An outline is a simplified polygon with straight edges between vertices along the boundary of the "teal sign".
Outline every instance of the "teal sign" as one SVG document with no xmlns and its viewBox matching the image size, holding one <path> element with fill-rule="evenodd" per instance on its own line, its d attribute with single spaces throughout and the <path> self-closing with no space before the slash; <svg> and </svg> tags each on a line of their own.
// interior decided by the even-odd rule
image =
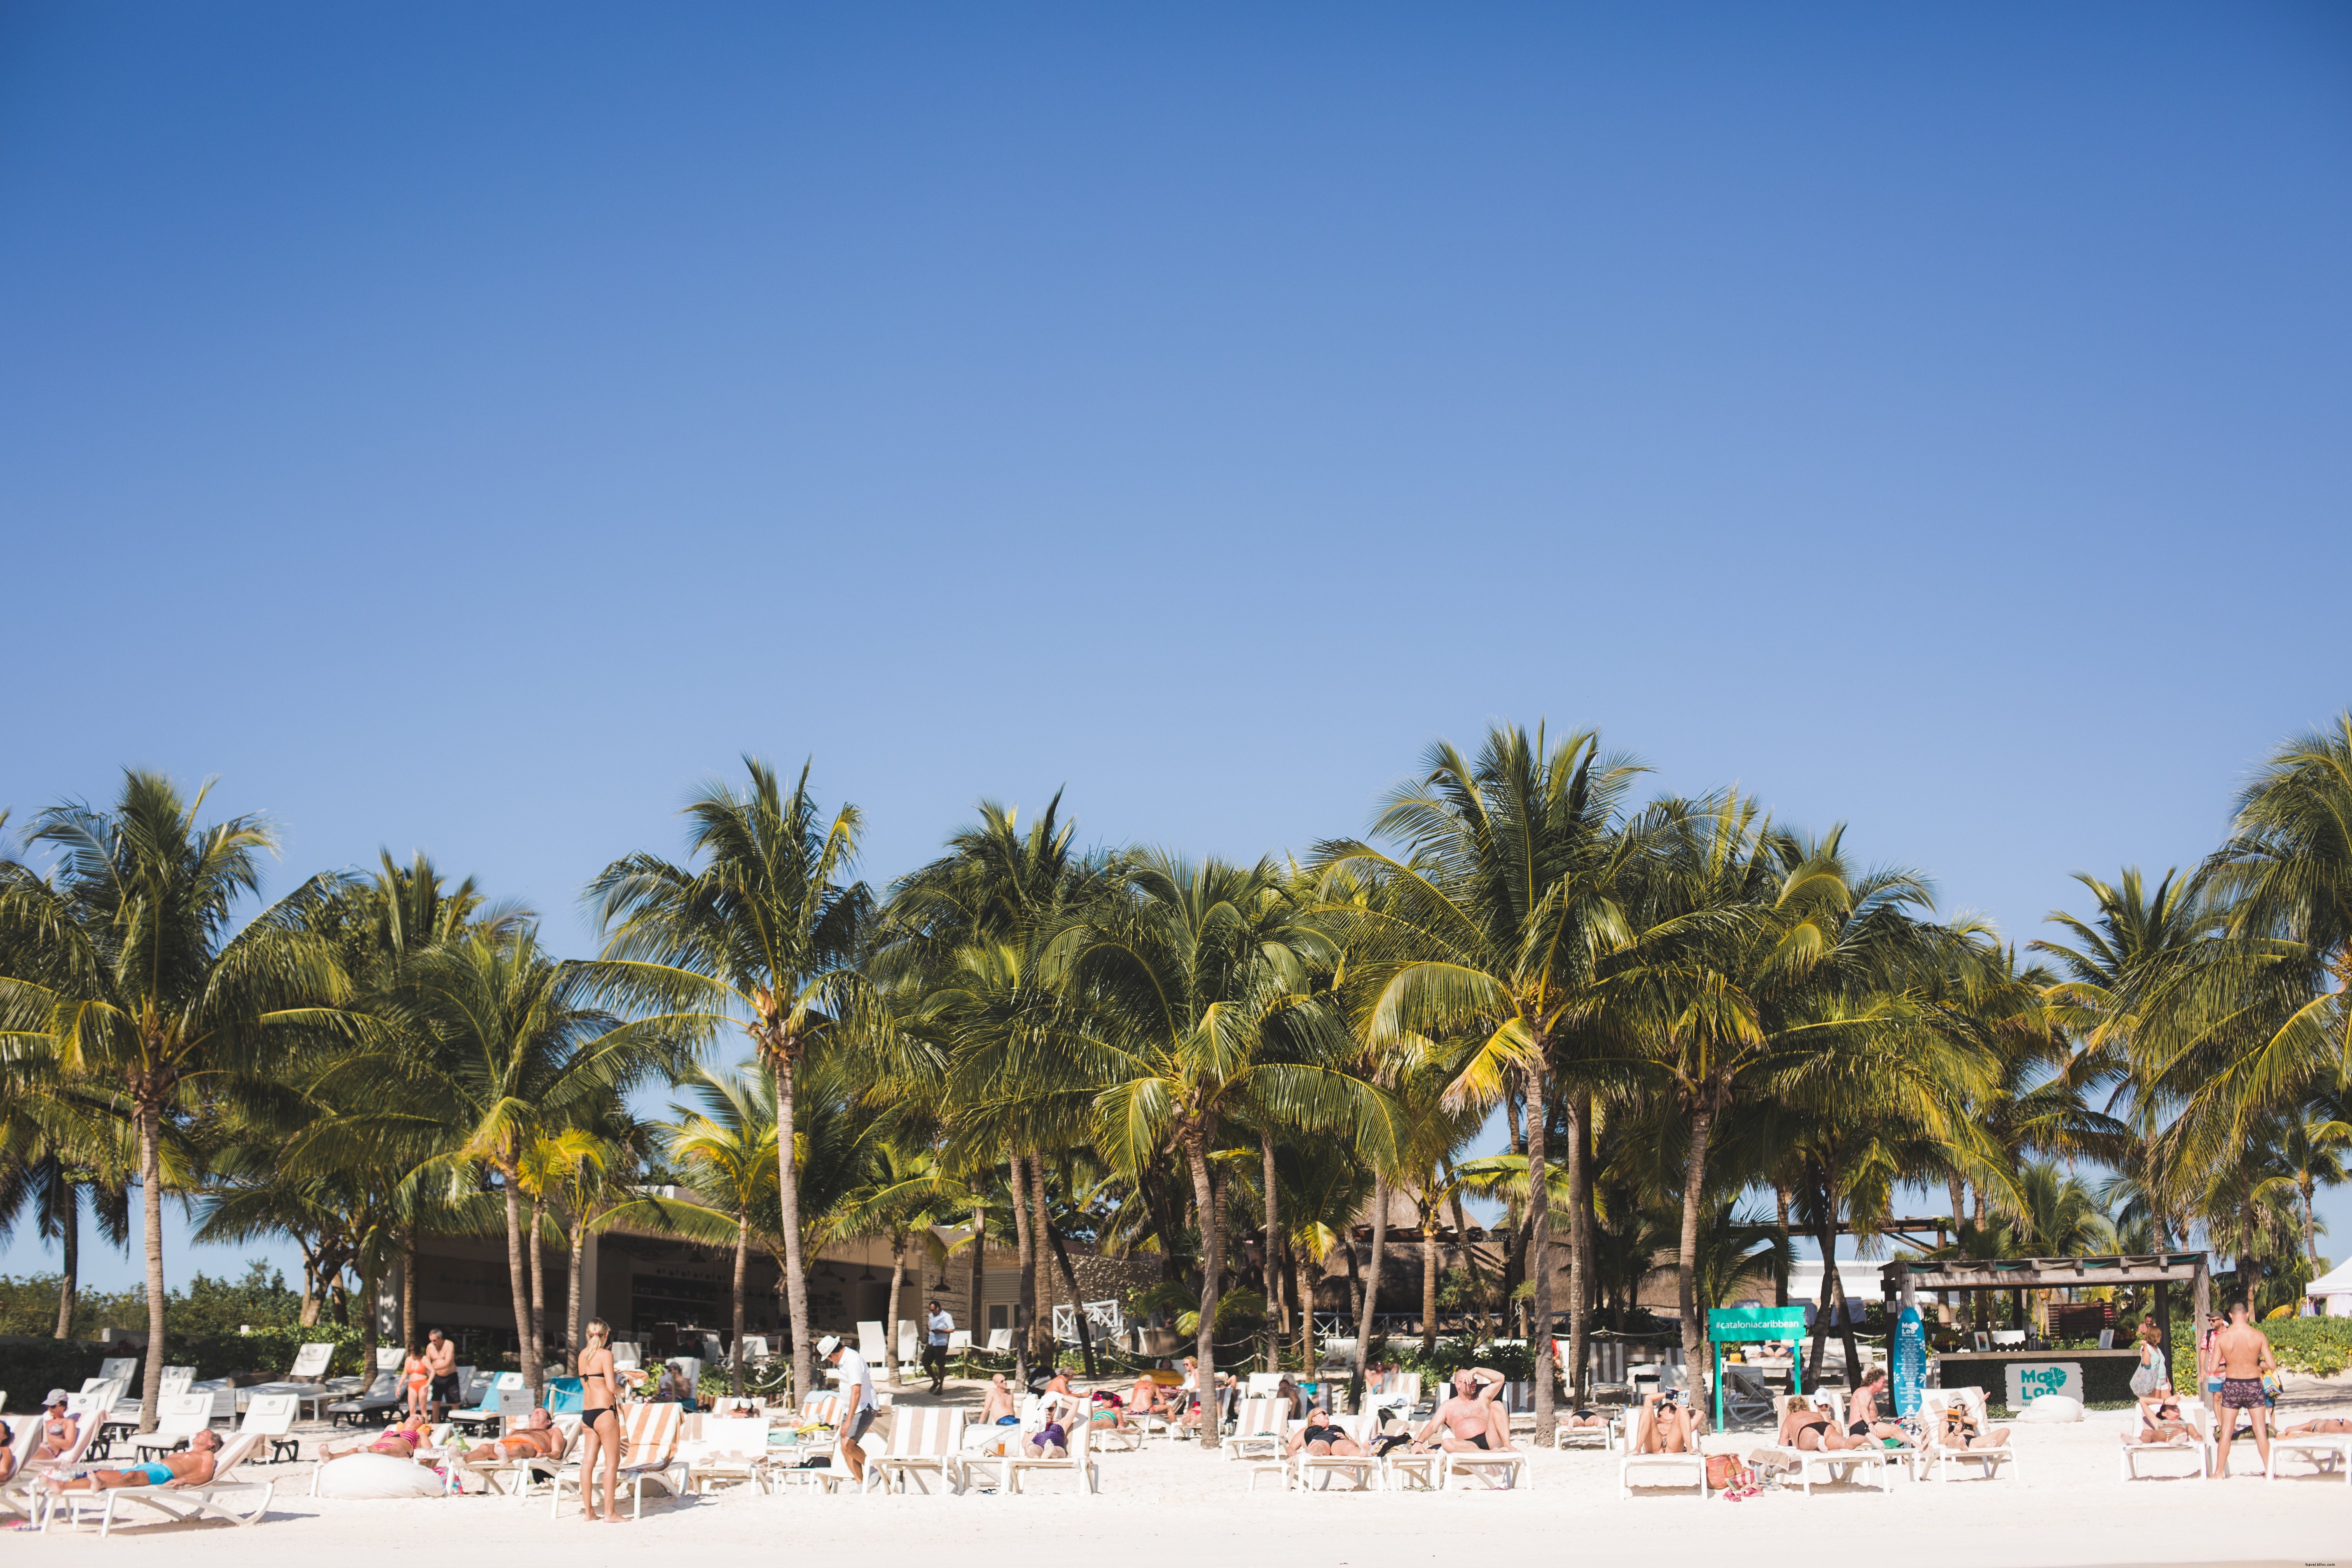
<svg viewBox="0 0 2352 1568">
<path fill-rule="evenodd" d="M 1781 1308 L 1742 1308 L 1712 1310 L 1708 1314 L 1707 1336 L 1715 1345 L 1713 1385 L 1715 1426 L 1720 1431 L 1725 1418 L 1723 1344 L 1729 1342 L 1801 1341 L 1806 1332 L 1805 1310 L 1799 1306 Z"/>
<path fill-rule="evenodd" d="M 1923 1319 L 1916 1306 L 1906 1305 L 1897 1317 L 1892 1349 L 1890 1374 L 1895 1412 L 1899 1417 L 1917 1415 L 1927 1372 L 1926 1342 Z"/>
</svg>

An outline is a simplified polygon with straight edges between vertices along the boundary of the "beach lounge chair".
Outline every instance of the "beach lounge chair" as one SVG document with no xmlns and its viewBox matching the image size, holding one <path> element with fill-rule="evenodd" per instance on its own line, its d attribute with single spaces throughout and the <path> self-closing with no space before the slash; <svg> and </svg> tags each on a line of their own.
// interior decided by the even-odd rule
<svg viewBox="0 0 2352 1568">
<path fill-rule="evenodd" d="M 453 1408 L 447 1414 L 448 1422 L 471 1434 L 502 1419 L 527 1413 L 529 1405 L 523 1374 L 518 1372 L 498 1373 L 483 1392 L 481 1403 L 466 1408 Z M 520 1410 L 514 1408 L 517 1394 L 523 1394 Z"/>
<path fill-rule="evenodd" d="M 239 1479 L 235 1472 L 268 1441 L 260 1433 L 239 1432 L 231 1436 L 216 1458 L 214 1479 L 200 1487 L 141 1486 L 57 1494 L 43 1511 L 42 1532 L 46 1533 L 62 1510 L 69 1527 L 79 1528 L 87 1517 L 96 1517 L 101 1539 L 110 1534 L 119 1510 L 129 1505 L 141 1505 L 175 1523 L 216 1517 L 239 1526 L 251 1526 L 265 1515 L 274 1494 L 275 1479 Z M 242 1508 L 222 1500 L 225 1496 L 243 1499 Z"/>
<path fill-rule="evenodd" d="M 1932 1468 L 1935 1479 L 1948 1479 L 1951 1466 L 1974 1466 L 1983 1479 L 1997 1479 L 2005 1468 L 2013 1479 L 2020 1473 L 2014 1441 L 1993 1448 L 1963 1448 L 1942 1442 L 1945 1410 L 1957 1405 L 1966 1406 L 1980 1430 L 1990 1430 L 1998 1425 L 1988 1420 L 1983 1390 L 1971 1385 L 1952 1389 L 1923 1391 L 1919 1417 L 1925 1436 L 1917 1467 L 1923 1472 Z"/>
<path fill-rule="evenodd" d="M 2179 1398 L 2183 1419 L 2192 1427 L 2192 1436 L 2187 1443 L 2160 1443 L 2134 1440 L 2120 1443 L 2120 1479 L 2158 1479 L 2142 1475 L 2137 1468 L 2140 1456 L 2195 1456 L 2200 1478 L 2210 1472 L 2213 1450 L 2213 1426 L 2210 1410 L 2200 1399 Z M 1930 1399 L 1937 1399 L 1933 1425 L 1929 1426 L 1931 1455 L 1941 1455 L 1933 1446 L 1935 1435 L 1940 1428 L 1942 1400 L 1933 1392 L 1923 1396 L 1922 1421 L 1927 1424 Z M 1952 1458 L 1964 1461 L 1979 1451 L 1953 1452 Z M 2138 1431 L 2139 1417 L 2135 1411 L 2133 1432 Z M 2273 1437 L 2273 1463 L 2279 1438 Z M 2346 1439 L 2326 1439 L 2322 1441 L 2342 1442 Z"/>
<path fill-rule="evenodd" d="M 97 1377 L 100 1380 L 121 1383 L 127 1387 L 137 1376 L 140 1362 L 137 1357 L 103 1358 Z"/>
<path fill-rule="evenodd" d="M 189 1437 L 210 1427 L 213 1410 L 213 1395 L 207 1393 L 165 1394 L 159 1400 L 157 1426 L 153 1431 L 134 1436 L 130 1441 L 134 1459 L 144 1460 L 157 1454 L 168 1454 L 186 1447 Z"/>
<path fill-rule="evenodd" d="M 1841 1449 L 1802 1449 L 1773 1443 L 1759 1450 L 1797 1474 L 1801 1492 L 1810 1499 L 1817 1472 L 1824 1483 L 1868 1481 L 1891 1497 L 1895 1467 L 1888 1463 L 1887 1451 L 1879 1446 Z M 1843 1432 L 1845 1426 L 1843 1401 L 1834 1391 L 1819 1390 L 1808 1394 L 1774 1396 L 1775 1427 L 1798 1400 L 1827 1415 L 1832 1431 Z"/>
<path fill-rule="evenodd" d="M 2282 1454 L 2292 1454 L 2308 1460 L 2321 1475 L 2327 1475 L 2340 1468 L 2348 1483 L 2352 1483 L 2352 1435 L 2313 1435 L 2294 1436 L 2283 1436 L 2273 1434 L 2271 1438 L 2271 1458 L 2265 1471 L 2266 1479 L 2279 1479 L 2278 1462 Z"/>
<path fill-rule="evenodd" d="M 1289 1458 L 1287 1483 L 1300 1489 L 1328 1489 L 1334 1477 L 1344 1477 L 1353 1484 L 1347 1489 L 1364 1490 L 1381 1487 L 1384 1480 L 1381 1460 L 1368 1452 L 1360 1455 L 1316 1455 L 1304 1448 Z M 1360 1447 L 1369 1447 L 1370 1436 L 1376 1430 L 1377 1414 L 1370 1410 L 1354 1415 L 1334 1417 L 1334 1424 Z M 1319 1481 L 1319 1488 L 1310 1488 L 1309 1481 Z"/>
<path fill-rule="evenodd" d="M 837 1427 L 844 1405 L 843 1396 L 836 1393 L 810 1394 L 802 1403 L 798 1425 L 803 1428 L 813 1426 Z"/>
<path fill-rule="evenodd" d="M 678 1495 L 678 1486 L 672 1475 L 683 1410 L 677 1403 L 632 1405 L 624 1408 L 623 1447 L 616 1479 L 633 1497 L 632 1519 L 641 1518 L 644 1488 L 650 1481 L 673 1497 Z M 567 1485 L 581 1494 L 583 1510 L 588 1500 L 588 1489 L 602 1479 L 603 1463 L 600 1456 L 595 1478 L 583 1476 L 575 1445 L 573 1460 L 552 1475 L 551 1519 L 560 1517 L 562 1499 Z"/>
<path fill-rule="evenodd" d="M 927 1473 L 940 1476 L 943 1485 L 952 1489 L 958 1485 L 949 1461 L 961 1449 L 969 1413 L 954 1408 L 906 1406 L 894 1411 L 888 1446 L 883 1453 L 867 1460 L 868 1477 L 879 1475 L 882 1489 L 904 1493 L 911 1481 L 917 1490 L 929 1492 L 919 1479 Z"/>
<path fill-rule="evenodd" d="M 326 1412 L 331 1427 L 348 1418 L 355 1427 L 361 1426 L 370 1417 L 384 1415 L 404 1405 L 404 1395 L 397 1372 L 381 1372 L 364 1394 L 352 1398 L 335 1401 L 326 1405 Z"/>
<path fill-rule="evenodd" d="M 292 1393 L 257 1395 L 249 1400 L 238 1431 L 261 1436 L 270 1454 L 269 1462 L 290 1461 L 299 1458 L 300 1441 L 292 1435 L 292 1428 L 299 1413 L 301 1395 Z M 261 1462 L 257 1457 L 252 1462 Z"/>
<path fill-rule="evenodd" d="M 1630 1409 L 1626 1416 L 1624 1450 L 1619 1465 L 1619 1491 L 1621 1500 L 1631 1500 L 1635 1486 L 1664 1487 L 1692 1486 L 1703 1500 L 1708 1495 L 1706 1455 L 1696 1449 L 1680 1453 L 1644 1453 L 1638 1451 L 1644 1441 L 1652 1416 L 1649 1406 Z"/>
<path fill-rule="evenodd" d="M 67 1453 L 44 1461 L 21 1460 L 16 1474 L 0 1486 L 0 1507 L 34 1519 L 38 1505 L 37 1482 L 45 1476 L 68 1473 L 82 1463 L 96 1440 L 100 1424 L 93 1415 L 75 1412 L 69 1397 L 68 1414 L 77 1420 L 77 1438 Z M 30 1454 L 34 1434 L 46 1419 L 44 1412 L 10 1419 L 15 1448 L 19 1455 Z"/>
<path fill-rule="evenodd" d="M 1487 1451 L 1471 1450 L 1441 1452 L 1439 1468 L 1440 1486 L 1446 1490 L 1466 1489 L 1473 1480 L 1490 1489 L 1510 1489 L 1526 1486 L 1528 1475 L 1526 1453 L 1516 1450 Z"/>
<path fill-rule="evenodd" d="M 900 1320 L 898 1324 L 896 1341 L 896 1377 L 898 1381 L 911 1381 L 920 1377 L 922 1371 L 920 1356 L 920 1334 L 918 1325 L 912 1320 Z"/>
<path fill-rule="evenodd" d="M 1276 1373 L 1252 1373 L 1245 1375 L 1244 1397 L 1266 1397 L 1274 1395 L 1279 1387 L 1283 1374 Z"/>
<path fill-rule="evenodd" d="M 684 1491 L 704 1493 L 714 1489 L 749 1484 L 768 1491 L 768 1425 L 763 1417 L 703 1417 L 698 1433 L 681 1439 L 678 1450 Z"/>
<path fill-rule="evenodd" d="M 1087 1494 L 1098 1492 L 1098 1469 L 1091 1453 L 1091 1426 L 1082 1405 L 1074 1410 L 1065 1402 L 1059 1415 L 1069 1440 L 1065 1457 L 1057 1458 L 1031 1457 L 1026 1451 L 1027 1430 L 1024 1429 L 1021 1448 L 1003 1463 L 1004 1489 L 1009 1494 L 1023 1491 L 1023 1477 L 1042 1472 L 1066 1472 L 1075 1475 Z"/>
<path fill-rule="evenodd" d="M 462 1491 L 462 1480 L 478 1478 L 484 1482 L 484 1491 L 504 1491 L 522 1503 L 540 1484 L 551 1484 L 553 1476 L 574 1456 L 582 1422 L 578 1414 L 554 1415 L 551 1426 L 561 1436 L 562 1444 L 556 1456 L 501 1460 L 480 1466 L 448 1464 L 445 1477 L 449 1492 Z M 446 1425 L 430 1429 L 427 1446 L 445 1446 L 453 1428 Z"/>
<path fill-rule="evenodd" d="M 872 1369 L 887 1378 L 890 1365 L 883 1324 L 877 1321 L 860 1321 L 856 1324 L 859 1352 Z"/>
<path fill-rule="evenodd" d="M 615 1369 L 635 1371 L 641 1367 L 641 1347 L 635 1341 L 613 1341 L 611 1347 Z"/>
<path fill-rule="evenodd" d="M 1288 1401 L 1276 1397 L 1264 1396 L 1242 1399 L 1233 1432 L 1223 1439 L 1223 1453 L 1225 1459 L 1236 1461 L 1270 1458 L 1280 1458 L 1288 1435 Z"/>
</svg>

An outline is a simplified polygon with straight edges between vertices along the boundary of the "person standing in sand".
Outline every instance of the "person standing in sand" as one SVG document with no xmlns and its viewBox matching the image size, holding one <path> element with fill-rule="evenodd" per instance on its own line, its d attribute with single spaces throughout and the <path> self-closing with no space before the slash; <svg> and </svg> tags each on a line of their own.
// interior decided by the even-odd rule
<svg viewBox="0 0 2352 1568">
<path fill-rule="evenodd" d="M 622 1522 L 617 1508 L 617 1473 L 621 1457 L 622 1439 L 617 1377 L 609 1343 L 611 1331 L 604 1320 L 593 1319 L 584 1326 L 577 1368 L 582 1383 L 582 1425 L 580 1430 L 580 1485 L 583 1511 L 589 1522 L 599 1521 L 595 1508 L 594 1474 L 601 1456 L 604 1472 L 604 1522 Z"/>
<path fill-rule="evenodd" d="M 436 1328 L 429 1331 L 424 1354 L 425 1368 L 430 1377 L 429 1401 L 432 1407 L 430 1420 L 436 1423 L 445 1420 L 448 1410 L 463 1399 L 457 1378 L 455 1344 L 445 1337 L 441 1330 Z"/>
<path fill-rule="evenodd" d="M 2217 1400 L 2215 1463 L 2210 1479 L 2227 1479 L 2230 1450 L 2240 1410 L 2250 1415 L 2256 1450 L 2265 1470 L 2269 1464 L 2268 1394 L 2263 1379 L 2276 1369 L 2276 1362 L 2266 1335 L 2252 1323 L 2250 1304 L 2242 1299 L 2231 1304 L 2229 1323 L 2214 1338 L 2211 1358 L 2221 1380 Z"/>
</svg>

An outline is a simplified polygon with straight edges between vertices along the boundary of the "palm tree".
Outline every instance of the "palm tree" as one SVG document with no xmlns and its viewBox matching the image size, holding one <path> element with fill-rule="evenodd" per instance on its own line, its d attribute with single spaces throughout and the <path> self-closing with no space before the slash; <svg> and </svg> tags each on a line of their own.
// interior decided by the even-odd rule
<svg viewBox="0 0 2352 1568">
<path fill-rule="evenodd" d="M 1366 917 L 1376 939 L 1367 944 L 1369 1040 L 1384 1049 L 1436 1038 L 1454 1047 L 1448 1098 L 1462 1108 L 1484 1113 L 1518 1084 L 1528 1110 L 1528 1186 L 1533 1205 L 1527 1268 L 1534 1287 L 1537 1426 L 1550 1429 L 1553 1391 L 1549 1133 L 1557 1068 L 1564 1055 L 1581 1045 L 1602 963 L 1633 938 L 1622 900 L 1639 850 L 1620 822 L 1619 806 L 1642 767 L 1627 756 L 1601 753 L 1597 733 L 1576 733 L 1554 748 L 1540 725 L 1532 739 L 1523 729 L 1492 729 L 1475 763 L 1448 743 L 1429 750 L 1420 782 L 1393 792 L 1373 826 L 1373 837 L 1402 845 L 1402 858 L 1356 840 L 1319 846 L 1318 863 L 1378 883 L 1388 907 Z M 1581 1357 L 1584 1311 L 1581 1289 L 1570 1300 L 1571 1354 Z"/>
<path fill-rule="evenodd" d="M 143 1213 L 149 1330 L 141 1427 L 152 1429 L 166 1351 L 163 1214 L 164 1143 L 171 1126 L 229 1080 L 257 1075 L 300 1037 L 335 1025 L 347 987 L 331 950 L 303 929 L 304 916 L 339 886 L 337 878 L 315 877 L 234 931 L 237 904 L 260 891 L 258 856 L 277 847 L 271 828 L 253 816 L 200 826 L 204 791 L 190 800 L 159 774 L 131 770 L 111 811 L 70 802 L 37 816 L 26 841 L 51 846 L 58 858 L 53 880 L 18 863 L 0 864 L 0 1042 L 49 1051 L 60 1074 L 110 1089 L 136 1135 Z"/>
<path fill-rule="evenodd" d="M 778 1173 L 776 1101 L 772 1088 L 757 1070 L 715 1071 L 705 1067 L 678 1087 L 687 1099 L 676 1106 L 677 1116 L 664 1130 L 666 1146 L 702 1205 L 733 1221 L 732 1248 L 730 1389 L 740 1394 L 745 1326 L 747 1265 L 757 1216 L 773 1201 Z"/>
<path fill-rule="evenodd" d="M 1083 1034 L 1063 1041 L 1069 1078 L 1094 1085 L 1094 1143 L 1112 1169 L 1133 1174 L 1172 1152 L 1189 1173 L 1202 1241 L 1202 1277 L 1196 1352 L 1202 1397 L 1213 1391 L 1214 1331 L 1223 1294 L 1224 1195 L 1213 1179 L 1212 1162 L 1229 1124 L 1265 1112 L 1301 1129 L 1349 1131 L 1367 1158 L 1387 1163 L 1394 1136 L 1384 1097 L 1342 1065 L 1353 1047 L 1333 1010 L 1315 992 L 1311 976 L 1334 952 L 1326 934 L 1288 891 L 1286 878 L 1271 860 L 1244 868 L 1212 859 L 1196 863 L 1154 853 L 1138 858 L 1131 900 L 1097 907 L 1063 935 L 1058 954 L 1072 990 L 1094 1004 Z M 1202 1442 L 1216 1443 L 1215 1424 L 1202 1427 Z"/>
<path fill-rule="evenodd" d="M 2315 1189 L 2321 1185 L 2337 1185 L 2348 1179 L 2345 1152 L 2352 1147 L 2352 1120 L 2347 1117 L 2346 1097 L 2340 1089 L 2306 1105 L 2279 1125 L 2274 1141 L 2275 1154 L 2287 1168 L 2284 1174 L 2271 1179 L 2291 1190 L 2301 1209 L 2304 1256 L 2316 1272 L 2322 1264 L 2316 1250 Z"/>
<path fill-rule="evenodd" d="M 709 1022 L 735 1022 L 774 1078 L 779 1128 L 797 1127 L 794 1089 L 810 1053 L 823 1050 L 866 990 L 856 966 L 872 902 L 865 884 L 847 881 L 863 818 L 848 805 L 825 820 L 809 792 L 806 764 L 789 796 L 781 792 L 773 769 L 747 756 L 750 787 L 741 795 L 714 781 L 688 805 L 689 850 L 700 864 L 686 868 L 641 853 L 613 862 L 592 884 L 588 894 L 607 937 L 603 954 L 665 1008 L 698 1007 Z M 814 1386 L 795 1137 L 778 1137 L 781 1230 L 796 1392 Z"/>
</svg>

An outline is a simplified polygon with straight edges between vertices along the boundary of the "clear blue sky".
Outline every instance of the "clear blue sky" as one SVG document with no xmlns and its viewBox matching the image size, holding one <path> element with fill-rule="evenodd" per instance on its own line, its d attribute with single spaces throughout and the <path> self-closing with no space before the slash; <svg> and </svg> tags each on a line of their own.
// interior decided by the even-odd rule
<svg viewBox="0 0 2352 1568">
<path fill-rule="evenodd" d="M 1845 821 L 1864 857 L 1916 864 L 2021 941 L 2074 895 L 2069 872 L 2190 862 L 2217 838 L 2234 784 L 2269 745 L 2352 701 L 2344 629 L 2352 439 L 2352 13 L 2333 5 L 1965 7 L 124 6 L 14 3 L 0 13 L 0 805 L 108 794 L 122 763 L 157 765 L 285 826 L 283 878 L 418 847 L 541 908 L 560 947 L 585 950 L 577 889 L 618 852 L 679 847 L 674 809 L 694 781 L 762 752 L 866 809 L 875 879 L 920 860 L 983 794 L 1034 807 L 1062 784 L 1087 836 L 1251 857 L 1353 828 L 1433 736 L 1472 741 L 1491 718 L 1599 725 L 1677 790 L 1739 784 L 1807 826 Z"/>
</svg>

